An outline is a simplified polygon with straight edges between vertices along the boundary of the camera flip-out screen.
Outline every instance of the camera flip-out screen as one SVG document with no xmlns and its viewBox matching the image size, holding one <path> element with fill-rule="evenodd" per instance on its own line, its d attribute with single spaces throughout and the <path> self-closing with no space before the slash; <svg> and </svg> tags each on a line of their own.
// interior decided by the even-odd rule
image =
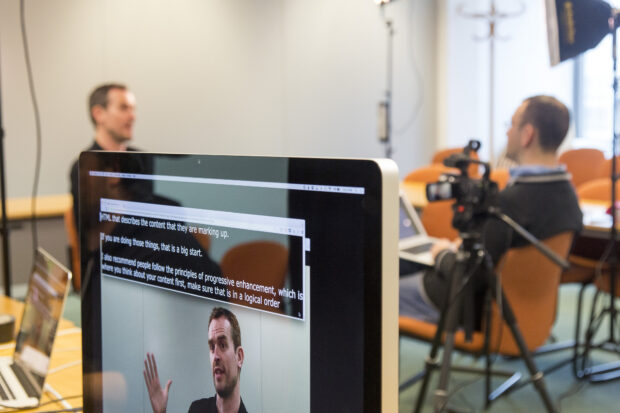
<svg viewBox="0 0 620 413">
<path fill-rule="evenodd" d="M 429 183 L 426 187 L 426 191 L 427 199 L 432 202 L 434 201 L 445 200 L 454 198 L 453 191 L 453 183 L 449 181 L 442 181 L 444 182 Z"/>
</svg>

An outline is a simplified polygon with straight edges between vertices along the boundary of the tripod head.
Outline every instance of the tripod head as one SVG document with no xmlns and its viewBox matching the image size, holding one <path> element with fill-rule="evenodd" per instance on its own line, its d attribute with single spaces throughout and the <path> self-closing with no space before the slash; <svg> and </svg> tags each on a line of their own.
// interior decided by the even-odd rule
<svg viewBox="0 0 620 413">
<path fill-rule="evenodd" d="M 476 248 L 480 239 L 483 227 L 489 218 L 499 219 L 532 244 L 546 256 L 564 269 L 568 269 L 569 264 L 539 241 L 531 234 L 499 209 L 496 198 L 499 192 L 497 184 L 490 180 L 490 164 L 471 157 L 471 152 L 477 152 L 482 144 L 476 140 L 470 140 L 461 153 L 451 155 L 444 160 L 444 165 L 459 169 L 460 174 L 443 174 L 437 182 L 427 184 L 426 191 L 429 202 L 441 200 L 455 199 L 453 206 L 454 215 L 452 223 L 453 227 L 458 230 L 464 246 L 469 252 Z M 483 167 L 482 177 L 478 179 L 469 177 L 469 167 L 473 164 L 477 164 Z"/>
</svg>

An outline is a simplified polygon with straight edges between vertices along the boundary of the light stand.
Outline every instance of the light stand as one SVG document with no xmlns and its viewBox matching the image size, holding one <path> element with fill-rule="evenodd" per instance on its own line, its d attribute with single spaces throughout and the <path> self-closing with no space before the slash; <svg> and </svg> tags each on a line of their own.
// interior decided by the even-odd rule
<svg viewBox="0 0 620 413">
<path fill-rule="evenodd" d="M 393 151 L 391 139 L 392 125 L 391 126 L 392 102 L 393 72 L 393 44 L 394 30 L 392 20 L 385 18 L 384 6 L 390 2 L 389 0 L 380 0 L 379 3 L 381 9 L 381 13 L 384 19 L 388 34 L 387 41 L 386 72 L 386 85 L 385 100 L 379 103 L 379 139 L 384 145 L 386 158 L 391 158 Z"/>
<path fill-rule="evenodd" d="M 617 224 L 616 203 L 617 195 L 615 186 L 617 179 L 616 167 L 617 165 L 617 109 L 618 89 L 617 66 L 617 33 L 613 17 L 610 21 L 610 28 L 612 32 L 613 91 L 612 151 L 611 193 L 611 203 L 612 223 L 610 231 L 610 241 L 612 245 L 610 268 L 611 299 L 610 312 L 611 317 L 610 322 L 610 340 L 614 343 L 614 323 L 616 316 L 616 311 L 614 303 L 615 287 L 618 264 L 618 257 L 617 250 L 613 248 L 616 238 L 617 230 L 616 226 Z"/>
<path fill-rule="evenodd" d="M 11 297 L 11 286 L 10 263 L 9 247 L 8 228 L 8 223 L 6 211 L 6 200 L 5 177 L 4 152 L 4 131 L 2 119 L 2 99 L 1 70 L 0 73 L 0 208 L 2 216 L 1 219 L 1 226 L 0 230 L 1 234 L 2 242 L 3 274 L 4 292 L 7 297 Z"/>
<path fill-rule="evenodd" d="M 574 369 L 577 377 L 596 382 L 620 378 L 618 372 L 612 373 L 620 368 L 620 364 L 598 366 L 594 368 L 586 368 L 589 352 L 593 349 L 609 350 L 618 354 L 619 345 L 615 330 L 617 318 L 615 300 L 618 266 L 618 253 L 616 249 L 617 228 L 616 187 L 617 177 L 616 173 L 617 161 L 617 111 L 618 89 L 616 47 L 616 33 L 619 17 L 618 12 L 603 0 L 545 0 L 549 54 L 552 65 L 571 59 L 596 46 L 608 34 L 612 34 L 613 92 L 613 104 L 611 188 L 611 210 L 612 222 L 609 233 L 608 247 L 611 251 L 608 258 L 610 283 L 610 305 L 595 316 L 595 306 L 599 292 L 595 297 L 581 355 L 581 371 L 577 369 L 579 342 L 575 343 Z M 593 345 L 594 337 L 605 315 L 609 315 L 610 329 L 608 338 L 598 345 Z M 577 319 L 577 329 L 580 324 Z"/>
<path fill-rule="evenodd" d="M 618 344 L 616 332 L 617 309 L 615 303 L 615 297 L 618 267 L 618 252 L 616 248 L 617 229 L 616 184 L 618 177 L 616 172 L 617 160 L 617 140 L 618 88 L 617 65 L 617 50 L 616 15 L 609 18 L 610 29 L 612 37 L 613 92 L 612 150 L 611 185 L 611 204 L 610 211 L 612 219 L 608 244 L 610 254 L 608 259 L 610 283 L 610 303 L 608 308 L 603 309 L 599 317 L 609 313 L 609 336 L 605 341 L 595 346 L 591 346 L 595 334 L 598 329 L 598 325 L 594 323 L 594 305 L 592 309 L 591 320 L 586 331 L 586 335 L 582 357 L 582 370 L 577 374 L 581 377 L 593 382 L 599 382 L 612 380 L 620 378 L 620 363 L 609 363 L 585 369 L 589 353 L 593 347 L 605 349 L 606 344 L 617 348 Z"/>
</svg>

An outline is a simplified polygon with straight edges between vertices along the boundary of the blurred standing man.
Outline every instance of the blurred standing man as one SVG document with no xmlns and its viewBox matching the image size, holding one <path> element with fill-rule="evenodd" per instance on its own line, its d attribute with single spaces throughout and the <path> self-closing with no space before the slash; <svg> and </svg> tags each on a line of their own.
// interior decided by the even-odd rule
<svg viewBox="0 0 620 413">
<path fill-rule="evenodd" d="M 111 83 L 99 86 L 92 92 L 89 98 L 89 109 L 90 117 L 95 129 L 95 135 L 93 144 L 84 150 L 128 151 L 135 151 L 135 148 L 128 146 L 128 142 L 132 139 L 136 102 L 134 94 L 128 90 L 126 85 Z M 70 174 L 74 213 L 76 225 L 78 221 L 78 164 L 76 160 L 72 166 Z"/>
</svg>

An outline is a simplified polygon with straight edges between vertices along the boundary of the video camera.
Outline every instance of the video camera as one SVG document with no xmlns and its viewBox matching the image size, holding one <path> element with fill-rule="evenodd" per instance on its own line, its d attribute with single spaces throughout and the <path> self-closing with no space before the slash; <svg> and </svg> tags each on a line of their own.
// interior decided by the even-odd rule
<svg viewBox="0 0 620 413">
<path fill-rule="evenodd" d="M 459 169 L 461 174 L 443 174 L 437 182 L 427 184 L 426 189 L 427 200 L 432 201 L 455 199 L 453 206 L 454 215 L 452 223 L 453 227 L 462 233 L 479 228 L 487 214 L 489 207 L 493 206 L 495 196 L 498 192 L 497 184 L 490 180 L 490 165 L 470 156 L 471 152 L 477 152 L 481 145 L 478 140 L 470 140 L 463 152 L 451 155 L 444 160 L 444 165 Z M 468 168 L 473 164 L 483 165 L 484 169 L 481 179 L 476 179 L 469 177 Z"/>
</svg>

